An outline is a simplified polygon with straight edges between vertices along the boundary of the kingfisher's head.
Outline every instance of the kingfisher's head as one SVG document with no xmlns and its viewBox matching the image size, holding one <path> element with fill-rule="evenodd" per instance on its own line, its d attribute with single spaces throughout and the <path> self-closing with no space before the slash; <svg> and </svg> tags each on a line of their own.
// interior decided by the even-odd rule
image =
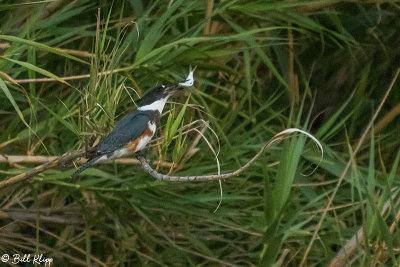
<svg viewBox="0 0 400 267">
<path fill-rule="evenodd" d="M 192 86 L 194 82 L 193 75 L 195 69 L 191 69 L 187 77 L 185 82 L 182 82 L 169 85 L 162 85 L 157 87 L 153 89 L 142 97 L 138 102 L 138 110 L 144 111 L 149 110 L 157 110 L 161 113 L 168 98 L 172 96 L 185 87 Z"/>
</svg>

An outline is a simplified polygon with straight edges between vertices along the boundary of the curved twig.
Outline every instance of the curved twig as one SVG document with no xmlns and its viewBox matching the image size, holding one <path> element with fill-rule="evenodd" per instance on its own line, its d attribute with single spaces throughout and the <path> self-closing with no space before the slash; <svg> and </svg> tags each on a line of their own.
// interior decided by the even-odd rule
<svg viewBox="0 0 400 267">
<path fill-rule="evenodd" d="M 323 155 L 323 148 L 319 141 L 315 137 L 308 133 L 304 131 L 300 130 L 296 128 L 291 128 L 280 132 L 277 134 L 267 143 L 259 150 L 257 154 L 244 165 L 235 171 L 227 173 L 219 174 L 204 175 L 186 176 L 173 176 L 162 174 L 153 169 L 147 161 L 142 154 L 135 155 L 141 163 L 144 170 L 156 179 L 161 180 L 173 182 L 203 181 L 220 180 L 236 176 L 240 174 L 249 167 L 252 163 L 258 159 L 265 149 L 283 140 L 290 134 L 294 132 L 299 132 L 304 134 L 311 139 L 317 144 L 321 151 L 322 155 L 319 162 L 321 162 Z"/>
</svg>

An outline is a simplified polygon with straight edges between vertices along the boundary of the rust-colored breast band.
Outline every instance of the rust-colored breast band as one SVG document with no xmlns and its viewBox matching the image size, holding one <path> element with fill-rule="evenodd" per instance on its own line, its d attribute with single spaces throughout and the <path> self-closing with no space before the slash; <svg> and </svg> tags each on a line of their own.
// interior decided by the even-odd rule
<svg viewBox="0 0 400 267">
<path fill-rule="evenodd" d="M 154 134 L 153 133 L 148 125 L 147 125 L 141 135 L 136 139 L 130 142 L 125 146 L 130 154 L 135 152 L 138 145 L 140 141 L 141 140 L 147 136 L 151 136 L 150 137 Z"/>
</svg>

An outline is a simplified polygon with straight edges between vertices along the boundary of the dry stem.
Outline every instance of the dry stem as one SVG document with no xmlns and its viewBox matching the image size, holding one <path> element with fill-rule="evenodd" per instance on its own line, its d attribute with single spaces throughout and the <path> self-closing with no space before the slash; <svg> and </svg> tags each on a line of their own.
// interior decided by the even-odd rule
<svg viewBox="0 0 400 267">
<path fill-rule="evenodd" d="M 344 266 L 344 265 L 346 261 L 356 249 L 358 245 L 363 243 L 364 241 L 364 231 L 363 227 L 361 227 L 352 238 L 348 240 L 348 241 L 345 245 L 331 260 L 329 267 L 335 267 Z M 391 205 L 391 201 L 396 197 L 399 191 L 398 191 L 393 194 L 393 195 L 391 200 L 387 200 L 384 205 L 382 209 L 381 214 L 383 216 Z M 398 222 L 399 218 L 397 216 L 394 224 Z M 392 232 L 392 227 L 390 230 L 391 234 Z"/>
<path fill-rule="evenodd" d="M 47 157 L 41 156 L 10 156 L 0 155 L 0 162 L 7 162 L 11 163 L 22 162 L 27 162 L 31 163 L 36 162 L 46 162 L 26 172 L 6 179 L 0 182 L 0 189 L 16 183 L 24 181 L 44 171 L 69 164 L 73 162 L 77 159 L 85 156 L 86 152 L 82 150 L 78 151 L 73 151 L 69 153 L 62 156 L 51 156 Z M 123 164 L 137 164 L 140 162 L 137 159 L 121 158 L 115 160 L 116 163 Z M 161 162 L 161 166 L 171 166 L 171 163 Z M 111 161 L 104 163 L 113 163 Z"/>
<path fill-rule="evenodd" d="M 0 163 L 8 163 L 12 164 L 17 163 L 46 163 L 50 161 L 53 161 L 60 158 L 60 156 L 40 156 L 18 155 L 0 155 Z M 126 165 L 136 165 L 141 163 L 136 159 L 130 158 L 118 158 L 120 159 L 115 159 L 115 161 L 105 161 L 104 164 L 110 164 L 114 163 Z M 160 166 L 167 167 L 171 167 L 172 163 L 162 161 L 161 163 L 160 161 Z M 82 164 L 86 162 L 86 160 L 82 158 L 80 159 L 76 159 L 72 161 L 75 163 Z"/>
<path fill-rule="evenodd" d="M 1 189 L 13 184 L 24 181 L 46 170 L 54 168 L 58 166 L 61 166 L 71 162 L 75 159 L 83 156 L 87 153 L 84 151 L 74 151 L 72 152 L 64 155 L 58 158 L 51 161 L 47 162 L 28 171 L 24 173 L 11 177 L 0 182 L 0 189 Z"/>
</svg>

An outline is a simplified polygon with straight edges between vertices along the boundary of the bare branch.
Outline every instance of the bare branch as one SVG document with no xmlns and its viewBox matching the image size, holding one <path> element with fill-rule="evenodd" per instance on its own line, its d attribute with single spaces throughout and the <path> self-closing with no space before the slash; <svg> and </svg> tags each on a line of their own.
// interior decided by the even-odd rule
<svg viewBox="0 0 400 267">
<path fill-rule="evenodd" d="M 286 138 L 290 134 L 295 132 L 299 132 L 304 134 L 313 140 L 319 147 L 323 156 L 323 150 L 322 146 L 315 137 L 301 130 L 295 128 L 292 128 L 282 131 L 277 134 L 267 143 L 260 149 L 258 153 L 243 166 L 233 172 L 227 173 L 219 174 L 188 176 L 173 176 L 162 174 L 153 169 L 150 165 L 146 160 L 142 154 L 135 155 L 141 163 L 144 170 L 156 179 L 161 180 L 173 182 L 203 181 L 209 181 L 226 179 L 232 177 L 237 176 L 249 167 L 252 163 L 258 159 L 265 149 L 277 143 Z"/>
<path fill-rule="evenodd" d="M 7 163 L 11 164 L 18 163 L 46 163 L 60 158 L 60 156 L 41 156 L 19 155 L 0 155 L 0 163 Z M 136 165 L 141 163 L 137 159 L 129 158 L 119 158 L 112 161 L 106 161 L 102 163 L 105 164 L 112 164 L 115 162 L 116 164 L 131 165 Z M 73 160 L 74 163 L 81 164 L 85 163 L 87 160 L 83 158 L 78 158 Z M 166 167 L 171 167 L 172 163 L 162 161 L 159 165 Z"/>
<path fill-rule="evenodd" d="M 10 185 L 27 180 L 30 178 L 35 176 L 44 171 L 69 164 L 70 164 L 77 159 L 85 156 L 86 152 L 82 150 L 77 151 L 73 151 L 62 156 L 51 156 L 47 157 L 41 156 L 12 156 L 0 155 L 0 162 L 7 162 L 11 163 L 22 162 L 46 162 L 26 172 L 6 179 L 0 182 L 0 189 L 1 189 Z M 135 159 L 123 158 L 114 160 L 117 164 L 139 164 L 139 161 Z M 161 166 L 169 167 L 173 164 L 166 162 L 160 162 Z M 113 163 L 113 161 L 107 161 L 106 163 Z"/>
<path fill-rule="evenodd" d="M 24 181 L 46 170 L 51 169 L 57 166 L 61 166 L 71 162 L 75 159 L 83 156 L 87 153 L 84 151 L 73 151 L 73 152 L 65 154 L 62 156 L 58 158 L 38 166 L 24 173 L 8 178 L 3 181 L 0 182 L 0 189 L 1 189 L 13 184 Z"/>
</svg>

